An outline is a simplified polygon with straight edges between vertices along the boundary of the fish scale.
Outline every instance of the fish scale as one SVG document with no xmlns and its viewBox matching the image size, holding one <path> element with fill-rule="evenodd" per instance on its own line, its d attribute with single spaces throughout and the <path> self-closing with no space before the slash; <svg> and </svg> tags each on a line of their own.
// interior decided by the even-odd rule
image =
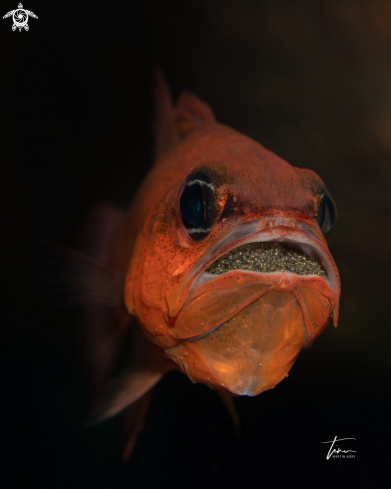
<svg viewBox="0 0 391 489">
<path fill-rule="evenodd" d="M 286 249 L 278 243 L 254 243 L 241 246 L 226 253 L 213 263 L 206 271 L 212 274 L 220 274 L 235 270 L 243 270 L 256 271 L 266 273 L 281 271 L 288 272 L 299 275 L 308 275 L 312 274 L 324 276 L 325 272 L 313 256 L 304 255 L 294 250 Z"/>
</svg>

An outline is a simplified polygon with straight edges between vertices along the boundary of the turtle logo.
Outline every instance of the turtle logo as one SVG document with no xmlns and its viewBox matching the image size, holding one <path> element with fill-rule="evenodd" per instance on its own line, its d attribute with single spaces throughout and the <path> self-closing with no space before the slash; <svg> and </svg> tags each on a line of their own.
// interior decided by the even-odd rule
<svg viewBox="0 0 391 489">
<path fill-rule="evenodd" d="M 14 31 L 19 28 L 20 33 L 23 27 L 27 31 L 29 30 L 28 21 L 29 16 L 38 19 L 37 15 L 32 12 L 28 10 L 24 9 L 22 3 L 19 3 L 18 8 L 9 12 L 3 16 L 3 19 L 7 18 L 11 16 L 13 17 L 13 21 L 12 30 Z"/>
</svg>

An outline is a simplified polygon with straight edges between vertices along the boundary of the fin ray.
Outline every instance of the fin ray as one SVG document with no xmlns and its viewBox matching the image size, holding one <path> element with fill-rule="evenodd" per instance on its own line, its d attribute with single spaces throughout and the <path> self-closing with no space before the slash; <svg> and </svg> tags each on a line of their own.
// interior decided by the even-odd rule
<svg viewBox="0 0 391 489">
<path fill-rule="evenodd" d="M 43 242 L 40 247 L 45 253 L 43 271 L 38 272 L 38 281 L 47 287 L 48 294 L 54 297 L 56 306 L 68 306 L 80 304 L 97 304 L 113 307 L 123 305 L 124 301 L 123 297 L 124 283 L 125 278 L 122 273 L 112 269 L 81 253 L 51 242 Z"/>
</svg>

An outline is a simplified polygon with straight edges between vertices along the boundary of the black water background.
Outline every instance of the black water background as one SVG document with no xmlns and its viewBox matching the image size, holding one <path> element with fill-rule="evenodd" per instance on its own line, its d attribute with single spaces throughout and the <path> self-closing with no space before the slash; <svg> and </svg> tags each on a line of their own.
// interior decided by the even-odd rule
<svg viewBox="0 0 391 489">
<path fill-rule="evenodd" d="M 287 483 L 313 487 L 386 487 L 389 473 L 391 382 L 389 298 L 390 244 L 391 94 L 391 14 L 386 2 L 233 1 L 168 2 L 34 2 L 24 5 L 40 17 L 29 21 L 30 32 L 12 32 L 10 18 L 1 22 L 1 201 L 2 217 L 0 341 L 0 413 L 0 487 L 138 487 L 281 487 Z M 243 437 L 236 439 L 227 415 L 214 393 L 174 372 L 158 385 L 145 431 L 129 464 L 119 462 L 118 421 L 114 419 L 92 429 L 82 427 L 83 407 L 72 345 L 74 311 L 57 311 L 38 295 L 30 278 L 34 260 L 32 240 L 44 237 L 72 246 L 80 229 L 83 214 L 95 200 L 107 200 L 126 206 L 152 163 L 152 103 L 150 95 L 151 68 L 162 65 L 175 97 L 186 87 L 211 104 L 219 120 L 253 137 L 293 165 L 314 169 L 326 182 L 338 206 L 339 220 L 329 244 L 341 273 L 342 291 L 340 327 L 329 327 L 311 349 L 302 353 L 286 382 L 254 399 L 242 398 L 236 400 L 243 427 Z M 337 437 L 355 437 L 356 459 L 325 461 L 325 441 Z M 16 7 L 11 2 L 2 2 L 3 13 Z"/>
</svg>

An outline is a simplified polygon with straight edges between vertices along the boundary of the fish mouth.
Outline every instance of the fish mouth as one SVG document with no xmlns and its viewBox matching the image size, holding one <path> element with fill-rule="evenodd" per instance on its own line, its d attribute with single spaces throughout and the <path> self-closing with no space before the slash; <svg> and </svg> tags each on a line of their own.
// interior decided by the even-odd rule
<svg viewBox="0 0 391 489">
<path fill-rule="evenodd" d="M 262 225 L 262 219 L 254 223 L 246 223 L 230 231 L 205 251 L 193 268 L 193 280 L 186 303 L 197 295 L 197 289 L 208 282 L 215 280 L 222 274 L 239 273 L 261 274 L 267 276 L 279 274 L 284 274 L 288 276 L 299 276 L 303 279 L 316 277 L 326 282 L 337 296 L 339 292 L 340 284 L 338 272 L 334 261 L 326 246 L 317 238 L 316 232 L 310 224 L 298 222 L 296 227 L 281 225 L 265 229 L 257 230 Z M 223 266 L 223 261 L 231 255 L 237 260 L 243 256 L 243 249 L 246 253 L 250 252 L 250 260 L 245 259 L 242 263 L 248 267 L 235 262 L 236 268 L 232 265 L 232 260 Z M 256 267 L 251 261 L 251 249 L 258 253 Z M 261 259 L 268 257 L 269 261 Z"/>
<path fill-rule="evenodd" d="M 274 287 L 286 284 L 291 288 L 308 281 L 308 285 L 322 288 L 334 297 L 332 317 L 336 326 L 338 319 L 338 309 L 340 289 L 340 281 L 338 271 L 335 263 L 316 223 L 309 221 L 303 221 L 297 218 L 276 218 L 272 216 L 266 216 L 261 218 L 239 223 L 231 227 L 221 234 L 207 247 L 188 271 L 182 275 L 178 284 L 178 278 L 174 277 L 171 288 L 167 291 L 166 296 L 168 308 L 168 317 L 173 318 L 190 302 L 206 290 L 205 285 L 213 287 L 213 281 L 232 280 L 233 276 L 240 278 L 254 280 L 261 280 Z M 225 254 L 245 245 L 258 246 L 262 244 L 273 244 L 299 255 L 312 258 L 324 273 L 316 274 L 298 274 L 293 270 L 244 269 L 240 268 L 226 271 L 222 274 L 210 273 L 214 265 Z"/>
<path fill-rule="evenodd" d="M 165 351 L 192 380 L 219 386 L 239 395 L 255 395 L 275 385 L 284 378 L 302 349 L 308 347 L 327 325 L 331 316 L 336 326 L 338 317 L 338 303 L 340 287 L 338 270 L 318 227 L 313 223 L 296 219 L 280 219 L 262 218 L 257 220 L 241 223 L 222 234 L 205 250 L 182 281 L 189 280 L 184 301 L 176 318 L 172 334 L 179 342 Z"/>
<path fill-rule="evenodd" d="M 248 234 L 229 243 L 220 242 L 223 246 L 205 261 L 190 289 L 186 304 L 193 300 L 205 289 L 203 285 L 218 279 L 225 274 L 239 273 L 264 276 L 266 280 L 272 283 L 276 280 L 280 284 L 285 281 L 291 284 L 293 280 L 316 280 L 325 282 L 338 298 L 339 290 L 339 276 L 334 261 L 327 248 L 312 234 L 307 225 L 305 230 L 281 226 Z M 214 326 L 201 334 L 185 339 L 190 343 L 198 341 L 215 332 L 228 322 L 225 321 Z M 305 337 L 303 348 L 308 345 L 308 329 L 305 327 Z M 338 311 L 337 305 L 332 314 L 336 323 Z"/>
<path fill-rule="evenodd" d="M 227 252 L 210 265 L 205 271 L 211 274 L 218 275 L 235 270 L 242 270 L 260 273 L 269 273 L 282 272 L 291 273 L 295 275 L 312 275 L 324 276 L 325 272 L 311 253 L 311 255 L 305 254 L 301 247 L 294 244 L 289 247 L 276 241 L 270 241 L 268 242 L 251 242 L 237 247 Z"/>
</svg>

